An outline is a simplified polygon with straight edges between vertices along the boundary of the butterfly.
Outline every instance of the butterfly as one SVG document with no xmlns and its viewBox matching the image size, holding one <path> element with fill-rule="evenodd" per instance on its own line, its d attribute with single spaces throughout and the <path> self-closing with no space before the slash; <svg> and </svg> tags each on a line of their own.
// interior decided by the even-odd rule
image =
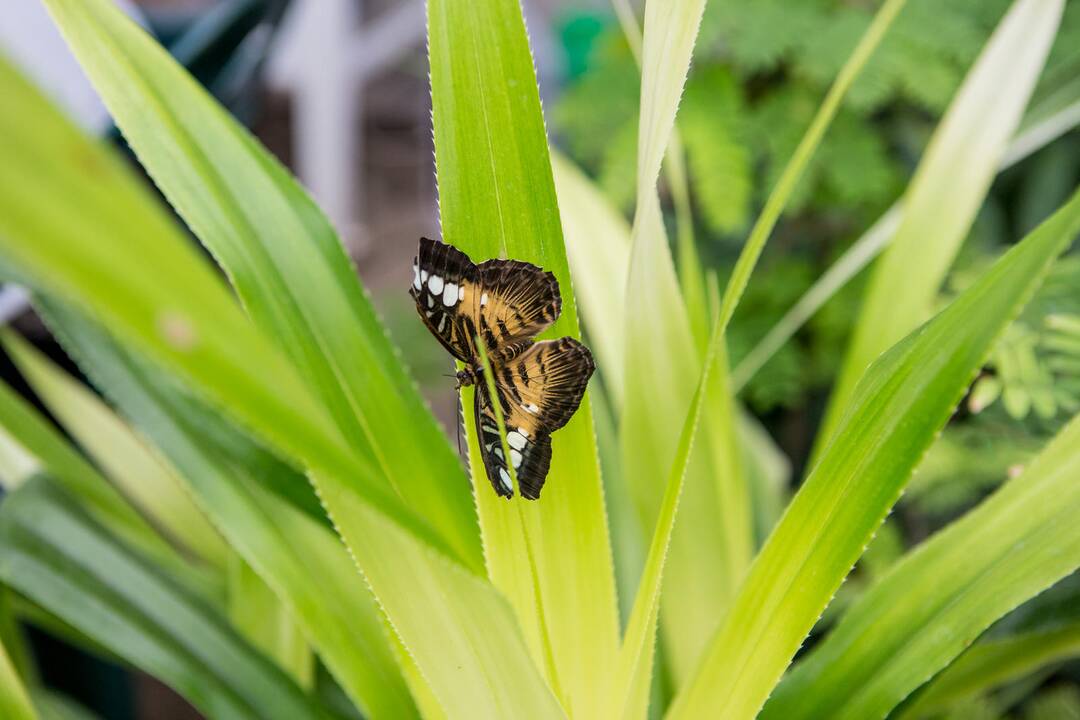
<svg viewBox="0 0 1080 720">
<path fill-rule="evenodd" d="M 523 498 L 538 499 L 552 460 L 551 434 L 566 424 L 577 409 L 596 365 L 588 348 L 571 337 L 535 342 L 535 337 L 557 320 L 562 307 L 556 276 L 524 261 L 494 259 L 476 264 L 461 250 L 440 242 L 421 237 L 410 291 L 423 322 L 449 353 L 466 366 L 456 374 L 458 387 L 476 385 L 474 409 L 482 459 L 489 479 L 496 493 L 509 499 L 515 494 L 506 460 L 514 467 Z M 476 337 L 481 337 L 494 378 L 495 398 L 490 398 Z M 498 401 L 504 418 L 509 457 L 505 458 L 493 404 Z"/>
</svg>

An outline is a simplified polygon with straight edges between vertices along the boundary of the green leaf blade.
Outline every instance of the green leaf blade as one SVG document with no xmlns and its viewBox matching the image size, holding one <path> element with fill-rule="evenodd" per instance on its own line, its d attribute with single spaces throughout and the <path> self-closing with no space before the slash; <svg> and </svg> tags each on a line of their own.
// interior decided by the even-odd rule
<svg viewBox="0 0 1080 720">
<path fill-rule="evenodd" d="M 474 261 L 505 257 L 531 262 L 555 274 L 562 298 L 562 314 L 544 337 L 580 336 L 577 305 L 566 253 L 533 64 L 519 4 L 511 0 L 485 0 L 463 3 L 450 0 L 428 2 L 428 33 L 436 165 L 444 241 L 466 251 Z M 596 693 L 613 664 L 618 645 L 617 603 L 590 403 L 587 394 L 572 421 L 553 435 L 552 465 L 541 499 L 520 509 L 491 493 L 476 444 L 471 391 L 462 395 L 472 474 L 489 575 L 514 606 L 537 665 L 548 667 L 543 657 L 552 653 L 560 678 L 547 678 L 558 687 L 568 713 L 595 717 L 600 699 Z M 526 558 L 530 543 L 536 566 L 535 578 Z"/>
<path fill-rule="evenodd" d="M 1010 481 L 974 511 L 923 544 L 899 563 L 852 607 L 829 637 L 784 681 L 762 715 L 766 718 L 858 718 L 883 715 L 955 658 L 994 621 L 1080 566 L 1080 529 L 1075 521 L 1080 508 L 1080 416 L 1076 417 L 1017 478 Z M 1076 648 L 1076 631 L 1052 640 Z"/>
<path fill-rule="evenodd" d="M 0 716 L 14 720 L 37 720 L 37 716 L 26 689 L 2 643 L 0 643 Z"/>
<path fill-rule="evenodd" d="M 0 581 L 27 596 L 107 648 L 168 683 L 208 715 L 223 718 L 318 718 L 323 714 L 286 675 L 248 645 L 220 617 L 175 586 L 95 523 L 55 486 L 40 477 L 19 489 L 0 506 Z"/>
</svg>

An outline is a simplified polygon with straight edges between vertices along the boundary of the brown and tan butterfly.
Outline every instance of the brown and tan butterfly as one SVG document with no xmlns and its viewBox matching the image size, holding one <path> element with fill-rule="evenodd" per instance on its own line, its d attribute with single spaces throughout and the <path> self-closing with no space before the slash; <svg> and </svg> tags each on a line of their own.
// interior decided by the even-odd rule
<svg viewBox="0 0 1080 720">
<path fill-rule="evenodd" d="M 466 254 L 447 244 L 422 237 L 413 267 L 414 275 L 410 291 L 422 320 L 450 354 L 466 366 L 457 374 L 458 386 L 476 385 L 474 409 L 481 453 L 490 483 L 499 495 L 510 498 L 514 493 L 478 349 L 475 337 L 482 338 L 494 376 L 495 393 L 504 417 L 511 464 L 516 472 L 523 498 L 538 499 L 549 469 L 551 454 L 551 434 L 567 423 L 578 407 L 596 365 L 587 347 L 571 337 L 537 342 L 533 338 L 555 322 L 562 308 L 558 284 L 553 274 L 531 264 L 513 260 L 489 260 L 475 265 Z"/>
</svg>

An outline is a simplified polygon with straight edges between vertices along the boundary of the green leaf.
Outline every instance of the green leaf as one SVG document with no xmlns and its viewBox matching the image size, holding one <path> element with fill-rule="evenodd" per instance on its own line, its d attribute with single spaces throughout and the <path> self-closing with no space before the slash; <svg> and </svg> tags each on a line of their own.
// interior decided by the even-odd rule
<svg viewBox="0 0 1080 720">
<path fill-rule="evenodd" d="M 979 507 L 917 548 L 857 601 L 830 636 L 786 678 L 767 705 L 763 718 L 851 718 L 882 717 L 908 695 L 951 662 L 994 621 L 1080 566 L 1080 526 L 1074 521 L 1080 509 L 1080 416 L 1076 417 L 1017 478 L 1009 482 Z M 1078 638 L 1074 627 L 1072 635 L 1058 640 L 1077 648 Z"/>
<path fill-rule="evenodd" d="M 252 458 L 258 450 L 235 448 L 230 452 L 205 442 L 203 434 L 215 412 L 183 393 L 169 378 L 112 341 L 106 334 L 73 311 L 53 302 L 39 302 L 49 323 L 66 348 L 117 407 L 138 426 L 182 476 L 233 548 L 278 595 L 348 696 L 372 718 L 406 718 L 416 713 L 389 645 L 384 621 L 343 545 L 328 527 L 266 488 L 271 481 L 266 472 L 267 462 L 236 463 L 233 456 Z M 292 469 L 280 467 L 273 472 L 288 475 L 279 482 L 301 484 L 307 481 Z M 29 356 L 24 360 L 42 374 L 44 358 Z M 248 442 L 242 436 L 231 438 L 234 446 Z"/>
<path fill-rule="evenodd" d="M 0 716 L 12 720 L 37 720 L 37 715 L 24 686 L 2 643 L 0 643 Z"/>
<path fill-rule="evenodd" d="M 551 157 L 569 264 L 577 281 L 574 287 L 590 343 L 604 378 L 608 393 L 617 406 L 621 406 L 624 383 L 622 375 L 624 369 L 623 352 L 625 282 L 628 268 L 630 227 L 622 215 L 616 210 L 573 162 L 554 150 Z M 595 268 L 604 268 L 606 272 L 595 272 Z"/>
<path fill-rule="evenodd" d="M 702 402 L 709 389 L 710 372 L 717 363 L 716 352 L 723 349 L 718 323 L 715 323 L 701 375 L 681 430 L 672 466 L 668 475 L 662 500 L 635 600 L 627 625 L 614 676 L 609 716 L 613 718 L 643 718 L 647 716 L 654 657 L 654 650 L 664 568 L 673 532 L 692 446 L 698 429 Z M 733 396 L 722 387 L 720 397 L 732 401 Z"/>
<path fill-rule="evenodd" d="M 914 702 L 904 708 L 899 717 L 903 719 L 918 718 L 931 711 L 942 709 L 1053 664 L 1080 656 L 1080 622 L 1058 628 L 1021 633 L 1004 638 L 981 641 L 975 644 L 932 680 L 923 692 L 919 693 Z"/>
<path fill-rule="evenodd" d="M 471 565 L 479 564 L 480 552 L 473 505 L 457 459 L 385 334 L 332 227 L 295 180 L 162 49 L 108 0 L 50 0 L 46 3 L 72 49 L 143 165 L 168 200 L 222 266 L 255 324 L 288 353 L 308 389 L 326 410 L 351 450 L 373 467 L 366 481 L 397 495 L 432 526 Z"/>
<path fill-rule="evenodd" d="M 481 0 L 465 3 L 449 0 L 428 2 L 428 45 L 431 75 L 435 153 L 443 240 L 468 252 L 475 262 L 501 256 L 531 262 L 555 274 L 562 296 L 562 315 L 545 336 L 579 336 L 577 305 L 565 250 L 534 69 L 519 4 L 514 0 Z M 553 460 L 542 498 L 520 509 L 491 493 L 476 445 L 471 389 L 461 395 L 472 470 L 489 575 L 514 606 L 537 664 L 548 667 L 543 658 L 551 654 L 559 677 L 547 677 L 569 714 L 595 717 L 604 680 L 613 664 L 618 645 L 617 601 L 590 404 L 587 394 L 571 423 L 553 435 Z M 536 575 L 524 559 L 530 546 L 536 561 Z"/>
<path fill-rule="evenodd" d="M 291 611 L 280 601 L 274 592 L 248 564 L 239 555 L 232 555 L 228 570 L 228 609 L 230 622 L 252 645 L 271 658 L 305 690 L 313 688 L 315 667 L 313 654 L 302 631 L 293 620 Z"/>
<path fill-rule="evenodd" d="M 7 160 L 0 165 L 0 254 L 42 290 L 78 307 L 119 338 L 192 385 L 197 393 L 296 466 L 306 468 L 333 520 L 397 632 L 448 713 L 498 717 L 523 702 L 529 713 L 542 718 L 560 714 L 557 706 L 530 658 L 509 606 L 481 576 L 480 561 L 461 553 L 378 480 L 378 470 L 350 447 L 309 393 L 295 370 L 247 320 L 206 264 L 114 158 L 88 142 L 7 66 L 0 63 L 0 89 L 13 112 L 0 114 L 0 151 Z"/>
<path fill-rule="evenodd" d="M 887 252 L 876 267 L 817 440 L 814 456 L 820 456 L 841 421 L 859 378 L 873 359 L 931 315 L 942 280 L 984 199 L 1011 136 L 1016 131 L 1057 29 L 1064 3 L 1060 0 L 1016 0 L 972 68 L 935 133 L 904 198 L 904 215 Z M 957 177 L 956 168 L 964 168 L 963 175 Z"/>
<path fill-rule="evenodd" d="M 125 495 L 172 538 L 204 560 L 213 564 L 221 573 L 225 571 L 228 551 L 220 536 L 194 501 L 181 480 L 151 452 L 131 428 L 118 419 L 98 397 L 46 360 L 24 340 L 9 332 L 0 333 L 0 341 L 39 398 L 70 434 Z"/>
<path fill-rule="evenodd" d="M 0 443 L 22 456 L 33 456 L 33 467 L 38 467 L 51 476 L 79 501 L 87 511 L 130 545 L 149 557 L 187 584 L 212 596 L 220 593 L 220 579 L 207 572 L 196 569 L 151 526 L 104 477 L 63 439 L 54 426 L 38 414 L 37 410 L 5 383 L 0 383 L 0 435 L 3 439 Z"/>
<path fill-rule="evenodd" d="M 209 716 L 219 718 L 317 718 L 323 715 L 293 682 L 231 630 L 224 619 L 168 579 L 92 520 L 56 485 L 41 476 L 16 491 L 0 505 L 0 580 L 55 614 L 110 650 L 165 682 Z"/>
<path fill-rule="evenodd" d="M 998 336 L 1029 299 L 1052 263 L 1080 228 L 1080 193 L 1012 250 L 942 312 L 876 361 L 855 393 L 855 399 L 831 443 L 795 497 L 756 560 L 719 632 L 713 637 L 694 679 L 676 699 L 672 717 L 746 717 L 756 715 L 798 648 L 902 490 L 923 453 L 944 424 Z"/>
<path fill-rule="evenodd" d="M 737 306 L 767 240 L 788 203 L 826 131 L 839 110 L 841 102 L 905 4 L 907 0 L 885 0 L 829 89 L 810 125 L 778 178 L 749 234 L 747 241 L 736 262 L 722 298 L 720 313 L 722 326 L 726 328 Z"/>
<path fill-rule="evenodd" d="M 704 1 L 659 2 L 646 3 L 642 59 L 642 85 L 639 127 L 636 213 L 631 235 L 629 264 L 622 297 L 623 381 L 620 426 L 621 466 L 636 505 L 641 528 L 656 527 L 662 502 L 662 482 L 673 466 L 678 439 L 670 428 L 682 427 L 703 363 L 690 318 L 705 318 L 705 307 L 692 310 L 686 306 L 668 247 L 656 189 L 662 158 L 668 148 Z M 705 402 L 713 410 L 703 416 L 702 442 L 693 449 L 681 500 L 680 520 L 670 540 L 670 560 L 664 569 L 671 587 L 696 587 L 695 593 L 664 593 L 660 617 L 666 657 L 676 684 L 684 677 L 701 648 L 704 638 L 750 561 L 752 540 L 749 501 L 733 436 L 716 431 L 730 426 L 729 419 L 720 415 L 731 406 L 708 397 Z"/>
<path fill-rule="evenodd" d="M 741 88 L 730 72 L 721 65 L 695 73 L 689 82 L 678 120 L 679 129 L 687 150 L 687 159 L 694 181 L 694 195 L 698 202 L 703 219 L 712 231 L 721 235 L 742 232 L 749 218 L 753 178 L 751 156 L 743 129 L 745 110 Z"/>
</svg>

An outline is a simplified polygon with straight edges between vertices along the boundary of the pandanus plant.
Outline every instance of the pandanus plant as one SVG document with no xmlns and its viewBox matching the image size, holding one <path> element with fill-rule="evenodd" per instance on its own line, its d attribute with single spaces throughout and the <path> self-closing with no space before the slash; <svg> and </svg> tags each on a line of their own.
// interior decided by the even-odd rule
<svg viewBox="0 0 1080 720">
<path fill-rule="evenodd" d="M 293 178 L 159 47 L 106 0 L 44 0 L 150 179 L 210 257 L 200 252 L 176 219 L 107 146 L 82 134 L 7 64 L 0 64 L 0 256 L 5 277 L 30 288 L 37 311 L 101 396 L 54 365 L 15 333 L 3 334 L 4 348 L 75 445 L 12 388 L 0 385 L 0 467 L 8 494 L 0 506 L 0 714 L 7 718 L 46 717 L 69 705 L 41 687 L 13 619 L 21 619 L 159 677 L 209 717 L 500 718 L 751 718 L 918 717 L 1080 649 L 1076 618 L 1042 634 L 979 640 L 990 624 L 1080 567 L 1080 418 L 1070 421 L 1024 470 L 957 522 L 923 542 L 862 592 L 815 646 L 791 663 L 1001 336 L 1080 229 L 1080 194 L 1074 196 L 936 314 L 941 283 L 996 173 L 1076 124 L 1076 98 L 1025 110 L 1061 18 L 1063 0 L 1015 0 L 983 50 L 930 142 L 906 193 L 805 302 L 812 307 L 881 249 L 807 475 L 789 491 L 782 456 L 736 400 L 742 382 L 729 368 L 725 333 L 763 247 L 837 110 L 906 2 L 885 0 L 844 65 L 767 201 L 723 290 L 698 260 L 686 213 L 676 212 L 678 270 L 668 245 L 658 186 L 662 167 L 677 209 L 685 209 L 685 172 L 674 122 L 705 0 L 647 0 L 642 33 L 624 0 L 615 5 L 642 68 L 635 216 L 629 226 L 580 172 L 549 149 L 525 27 L 515 0 L 428 0 L 428 42 L 442 239 L 479 260 L 514 257 L 555 273 L 563 312 L 544 337 L 581 337 L 581 320 L 600 369 L 574 418 L 555 434 L 552 466 L 540 500 L 498 498 L 486 480 L 471 416 L 464 414 L 470 474 L 426 405 L 326 218 Z"/>
</svg>

